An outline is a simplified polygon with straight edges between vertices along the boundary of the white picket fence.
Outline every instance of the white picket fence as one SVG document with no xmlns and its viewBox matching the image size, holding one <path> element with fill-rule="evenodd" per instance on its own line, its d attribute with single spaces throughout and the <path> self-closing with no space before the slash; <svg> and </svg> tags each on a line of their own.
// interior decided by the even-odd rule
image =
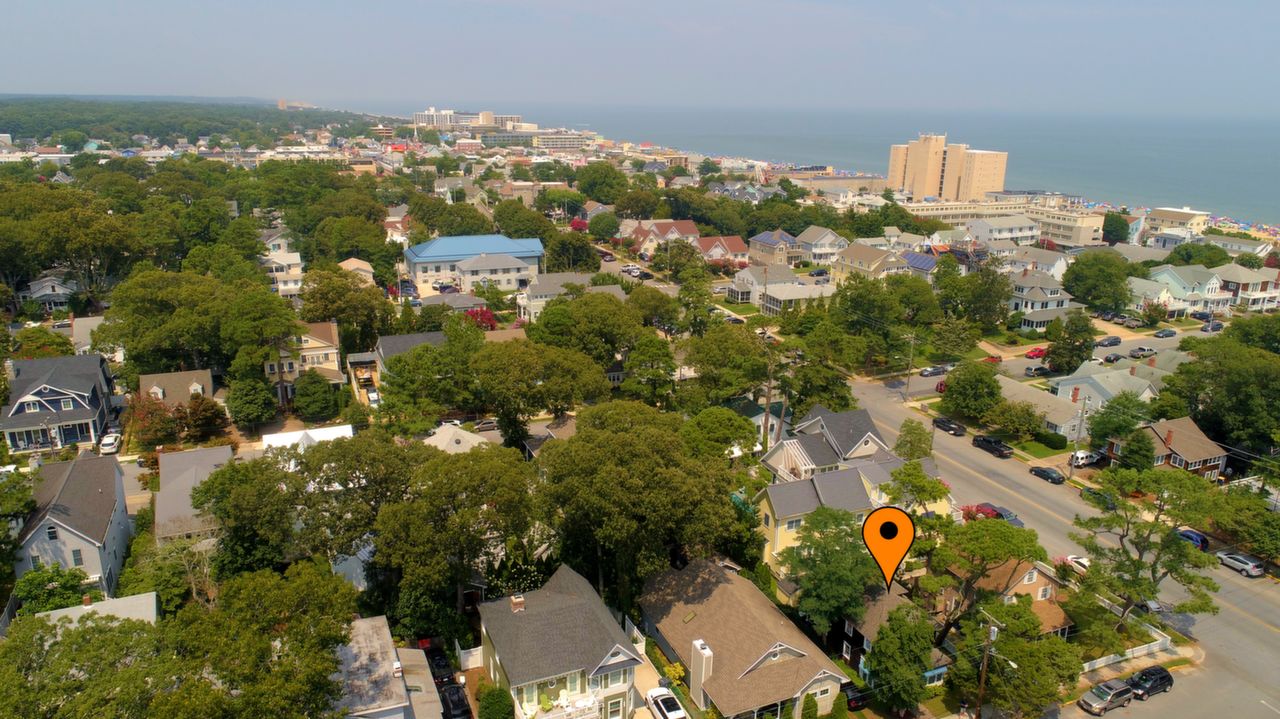
<svg viewBox="0 0 1280 719">
<path fill-rule="evenodd" d="M 476 647 L 471 649 L 463 650 L 455 639 L 455 649 L 461 670 L 466 671 L 471 669 L 482 668 L 484 665 L 482 647 Z"/>
<path fill-rule="evenodd" d="M 1134 647 L 1122 653 L 1108 655 L 1083 664 L 1082 672 L 1089 672 L 1099 668 L 1131 659 L 1146 656 L 1168 650 L 1172 647 L 1172 638 L 1150 624 L 1143 623 L 1139 625 L 1157 639 L 1151 642 Z M 1122 613 L 1122 608 L 1098 595 L 1097 600 L 1118 616 Z"/>
</svg>

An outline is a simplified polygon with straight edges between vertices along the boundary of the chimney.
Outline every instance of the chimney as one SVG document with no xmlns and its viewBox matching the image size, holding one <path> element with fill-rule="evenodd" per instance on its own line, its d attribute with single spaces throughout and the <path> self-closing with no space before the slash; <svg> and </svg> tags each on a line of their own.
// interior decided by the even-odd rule
<svg viewBox="0 0 1280 719">
<path fill-rule="evenodd" d="M 85 593 L 82 597 L 82 605 L 87 607 L 92 605 L 93 601 L 91 595 Z"/>
<path fill-rule="evenodd" d="M 1156 363 L 1156 357 L 1152 356 L 1148 358 L 1147 363 L 1149 367 L 1154 367 Z"/>
<path fill-rule="evenodd" d="M 1080 389 L 1078 385 L 1072 389 L 1071 402 L 1075 404 L 1078 400 Z"/>
<path fill-rule="evenodd" d="M 4 369 L 5 375 L 11 385 L 13 380 L 17 377 L 12 359 L 4 359 Z"/>
<path fill-rule="evenodd" d="M 1164 443 L 1167 447 L 1171 447 L 1173 435 L 1173 429 L 1168 429 L 1165 434 L 1164 439 Z"/>
<path fill-rule="evenodd" d="M 1023 269 L 1022 276 L 1025 277 L 1029 274 L 1029 267 L 1024 267 Z"/>
<path fill-rule="evenodd" d="M 525 599 L 523 594 L 515 594 L 510 597 L 512 613 L 518 613 L 524 611 L 525 605 Z"/>
<path fill-rule="evenodd" d="M 689 695 L 698 707 L 705 710 L 708 706 L 706 694 L 702 688 L 705 682 L 712 676 L 713 664 L 713 652 L 703 639 L 694 639 L 692 643 L 692 649 L 688 674 Z"/>
</svg>

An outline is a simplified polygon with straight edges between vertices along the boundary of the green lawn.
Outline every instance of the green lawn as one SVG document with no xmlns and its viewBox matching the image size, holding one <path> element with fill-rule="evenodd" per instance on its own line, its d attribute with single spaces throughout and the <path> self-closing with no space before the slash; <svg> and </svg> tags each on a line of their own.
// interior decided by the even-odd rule
<svg viewBox="0 0 1280 719">
<path fill-rule="evenodd" d="M 1020 443 L 1010 443 L 1017 449 L 1038 459 L 1042 459 L 1074 451 L 1072 448 L 1073 444 L 1069 442 L 1067 448 L 1062 450 L 1058 450 L 1050 448 L 1034 440 L 1030 440 Z"/>
<path fill-rule="evenodd" d="M 937 717 L 943 717 L 958 713 L 960 709 L 960 698 L 948 692 L 941 695 L 930 698 L 922 702 L 922 706 L 929 711 L 932 716 Z"/>
<path fill-rule="evenodd" d="M 759 309 L 753 305 L 748 303 L 732 303 L 722 298 L 714 300 L 715 304 L 736 314 L 745 316 L 758 313 Z"/>
</svg>

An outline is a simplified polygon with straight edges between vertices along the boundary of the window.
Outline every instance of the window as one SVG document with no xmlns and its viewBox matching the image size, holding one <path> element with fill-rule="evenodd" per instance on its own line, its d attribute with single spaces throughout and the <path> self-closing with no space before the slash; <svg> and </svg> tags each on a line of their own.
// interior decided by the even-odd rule
<svg viewBox="0 0 1280 719">
<path fill-rule="evenodd" d="M 61 410 L 70 410 L 74 408 L 74 404 L 73 399 L 65 398 L 61 400 Z"/>
<path fill-rule="evenodd" d="M 830 687 L 826 687 L 813 694 L 817 698 L 824 698 L 830 694 Z"/>
<path fill-rule="evenodd" d="M 576 694 L 579 690 L 579 674 L 575 672 L 568 676 L 567 684 L 568 690 L 571 694 Z"/>
<path fill-rule="evenodd" d="M 23 402 L 23 411 L 27 413 L 32 413 L 40 411 L 40 402 Z"/>
<path fill-rule="evenodd" d="M 852 648 L 848 641 L 843 641 L 842 644 L 841 656 L 846 662 L 851 661 L 852 652 Z"/>
<path fill-rule="evenodd" d="M 83 562 L 82 551 L 79 549 L 72 549 L 72 555 L 73 565 L 77 567 L 83 566 Z"/>
<path fill-rule="evenodd" d="M 850 620 L 846 619 L 844 622 L 844 632 L 846 636 L 853 636 L 855 632 L 855 628 Z"/>
<path fill-rule="evenodd" d="M 762 515 L 763 526 L 767 527 L 771 526 L 771 517 L 767 513 Z"/>
<path fill-rule="evenodd" d="M 607 713 L 607 719 L 621 719 L 623 711 L 623 699 L 615 699 L 608 702 Z"/>
<path fill-rule="evenodd" d="M 800 527 L 802 523 L 802 519 L 796 518 L 798 519 L 793 519 L 787 520 L 786 525 L 786 529 L 789 531 L 796 531 Z"/>
<path fill-rule="evenodd" d="M 287 367 L 289 372 L 293 372 L 295 368 L 295 366 L 294 362 L 290 361 L 287 363 Z"/>
<path fill-rule="evenodd" d="M 58 532 L 56 526 L 51 525 L 46 528 L 46 535 L 48 540 L 53 541 L 58 541 Z"/>
<path fill-rule="evenodd" d="M 1025 574 L 1023 580 L 1023 584 L 1030 584 L 1035 582 L 1037 578 L 1037 572 L 1034 568 Z"/>
<path fill-rule="evenodd" d="M 535 703 L 536 697 L 536 689 L 534 685 L 526 685 L 523 689 L 523 703 L 527 705 L 531 705 Z"/>
<path fill-rule="evenodd" d="M 1047 585 L 1040 588 L 1037 597 L 1040 600 L 1045 600 L 1049 599 L 1052 593 L 1050 586 Z"/>
<path fill-rule="evenodd" d="M 1003 604 L 1010 605 L 1016 602 L 1016 596 L 1011 594 L 1003 597 Z"/>
<path fill-rule="evenodd" d="M 1174 467 L 1184 468 L 1186 464 L 1185 460 L 1178 454 L 1172 454 L 1172 458 L 1171 463 Z"/>
<path fill-rule="evenodd" d="M 268 363 L 268 370 L 267 368 L 268 373 L 275 373 L 276 371 L 276 365 L 273 363 Z"/>
</svg>

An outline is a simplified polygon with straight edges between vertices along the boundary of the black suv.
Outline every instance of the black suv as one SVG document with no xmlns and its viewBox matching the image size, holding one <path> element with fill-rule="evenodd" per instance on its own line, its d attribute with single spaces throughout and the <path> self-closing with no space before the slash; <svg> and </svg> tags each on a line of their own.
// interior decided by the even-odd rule
<svg viewBox="0 0 1280 719">
<path fill-rule="evenodd" d="M 953 436 L 963 436 L 967 433 L 964 426 L 947 417 L 936 417 L 931 421 L 934 427 L 947 433 Z"/>
<path fill-rule="evenodd" d="M 472 714 L 465 690 L 461 685 L 451 684 L 444 688 L 440 693 L 441 704 L 443 709 L 442 713 L 443 719 L 472 719 Z"/>
<path fill-rule="evenodd" d="M 1110 335 L 1101 338 L 1094 343 L 1094 347 L 1108 347 L 1117 346 L 1121 343 L 1121 339 L 1118 336 Z"/>
<path fill-rule="evenodd" d="M 439 688 L 456 683 L 455 675 L 450 661 L 444 650 L 438 647 L 432 647 L 426 650 L 427 662 L 435 684 Z"/>
<path fill-rule="evenodd" d="M 1127 680 L 1128 685 L 1132 689 L 1134 696 L 1143 701 L 1156 694 L 1170 691 L 1174 683 L 1171 674 L 1166 668 L 1159 666 L 1151 666 L 1140 671 Z"/>
<path fill-rule="evenodd" d="M 972 439 L 972 444 L 977 447 L 1000 458 L 1008 458 L 1013 456 L 1014 451 L 1012 447 L 997 438 L 985 435 L 977 435 Z"/>
</svg>

